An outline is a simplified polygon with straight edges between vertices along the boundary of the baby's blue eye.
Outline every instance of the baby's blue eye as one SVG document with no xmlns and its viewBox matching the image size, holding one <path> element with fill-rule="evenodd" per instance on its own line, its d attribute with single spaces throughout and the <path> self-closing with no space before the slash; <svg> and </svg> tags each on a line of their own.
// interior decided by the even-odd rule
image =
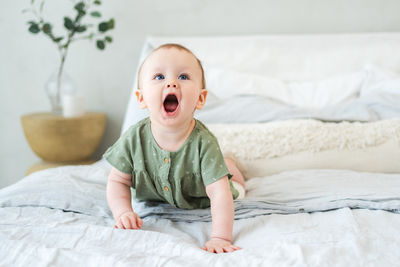
<svg viewBox="0 0 400 267">
<path fill-rule="evenodd" d="M 157 74 L 154 78 L 154 79 L 159 80 L 160 80 L 164 79 L 164 75 L 160 74 Z"/>
<path fill-rule="evenodd" d="M 188 76 L 184 74 L 181 74 L 179 77 L 179 79 L 183 80 L 187 80 L 188 78 Z"/>
</svg>

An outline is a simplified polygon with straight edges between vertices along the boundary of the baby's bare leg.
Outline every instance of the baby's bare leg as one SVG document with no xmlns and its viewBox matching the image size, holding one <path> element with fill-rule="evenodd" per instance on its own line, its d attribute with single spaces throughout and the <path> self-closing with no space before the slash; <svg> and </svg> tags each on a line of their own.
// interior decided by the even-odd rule
<svg viewBox="0 0 400 267">
<path fill-rule="evenodd" d="M 243 186 L 244 189 L 245 187 L 245 182 L 244 178 L 242 174 L 238 168 L 234 160 L 228 157 L 224 157 L 225 163 L 229 171 L 233 176 L 231 179 L 232 181 L 236 181 L 237 182 Z"/>
</svg>

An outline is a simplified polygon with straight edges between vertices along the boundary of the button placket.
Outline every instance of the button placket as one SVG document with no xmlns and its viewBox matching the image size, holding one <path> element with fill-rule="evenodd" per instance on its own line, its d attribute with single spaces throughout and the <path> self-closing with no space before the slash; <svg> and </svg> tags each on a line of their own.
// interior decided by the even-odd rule
<svg viewBox="0 0 400 267">
<path fill-rule="evenodd" d="M 163 190 L 165 198 L 169 200 L 168 202 L 176 204 L 175 203 L 173 199 L 171 190 L 171 186 L 169 182 L 169 174 L 171 165 L 170 162 L 170 153 L 168 152 L 164 153 L 163 154 L 163 159 L 164 163 L 162 168 L 163 170 L 162 180 L 163 184 Z"/>
</svg>

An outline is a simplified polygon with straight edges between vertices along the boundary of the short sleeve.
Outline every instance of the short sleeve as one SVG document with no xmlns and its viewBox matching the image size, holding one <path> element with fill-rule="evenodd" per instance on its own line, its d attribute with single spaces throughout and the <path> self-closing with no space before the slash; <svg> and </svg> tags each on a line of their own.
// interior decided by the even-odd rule
<svg viewBox="0 0 400 267">
<path fill-rule="evenodd" d="M 116 143 L 109 148 L 104 154 L 103 157 L 115 168 L 124 173 L 128 174 L 132 174 L 133 172 L 132 146 L 132 139 L 130 135 L 123 135 L 118 139 Z"/>
<path fill-rule="evenodd" d="M 227 175 L 229 179 L 232 177 L 225 163 L 223 156 L 216 138 L 212 135 L 202 141 L 200 164 L 201 170 L 201 175 L 205 186 L 217 181 Z"/>
</svg>

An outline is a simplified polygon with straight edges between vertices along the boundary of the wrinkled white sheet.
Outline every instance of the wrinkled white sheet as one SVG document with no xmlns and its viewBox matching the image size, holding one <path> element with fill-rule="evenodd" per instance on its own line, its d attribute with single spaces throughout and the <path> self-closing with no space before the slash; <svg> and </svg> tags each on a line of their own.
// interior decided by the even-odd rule
<svg viewBox="0 0 400 267">
<path fill-rule="evenodd" d="M 199 248 L 206 240 L 211 229 L 211 222 L 194 221 L 190 223 L 183 221 L 176 222 L 156 216 L 145 216 L 143 229 L 138 231 L 112 229 L 113 221 L 106 206 L 104 186 L 108 168 L 101 162 L 91 166 L 65 167 L 35 173 L 21 182 L 0 191 L 0 266 L 204 266 L 398 266 L 400 259 L 398 253 L 400 246 L 400 215 L 396 213 L 380 210 L 342 208 L 323 212 L 261 215 L 246 219 L 236 220 L 234 227 L 234 242 L 244 250 L 217 256 L 203 251 Z M 281 184 L 287 188 L 278 194 L 270 194 L 271 202 L 284 199 L 302 202 L 294 197 L 307 192 L 316 196 L 316 200 L 323 205 L 329 205 L 332 195 L 344 200 L 348 196 L 363 196 L 364 199 L 378 198 L 381 193 L 381 201 L 392 201 L 384 196 L 399 197 L 400 187 L 398 187 L 395 175 L 372 174 L 366 176 L 362 173 L 342 171 L 323 171 L 323 176 L 319 170 L 304 170 L 248 181 L 249 198 L 265 193 L 261 186 L 257 186 L 262 180 L 267 183 L 273 193 Z M 307 184 L 307 180 L 315 177 L 326 180 L 311 188 Z M 63 183 L 56 184 L 52 178 L 62 178 L 69 181 L 69 187 L 63 187 Z M 14 194 L 19 191 L 24 193 L 24 198 L 7 199 L 7 195 Z M 93 201 L 92 205 L 86 203 L 89 195 Z M 52 190 L 58 191 L 56 195 L 46 194 Z M 328 197 L 321 200 L 317 195 L 323 195 Z M 56 206 L 64 202 L 63 209 Z M 358 187 L 351 186 L 357 181 Z"/>
</svg>

